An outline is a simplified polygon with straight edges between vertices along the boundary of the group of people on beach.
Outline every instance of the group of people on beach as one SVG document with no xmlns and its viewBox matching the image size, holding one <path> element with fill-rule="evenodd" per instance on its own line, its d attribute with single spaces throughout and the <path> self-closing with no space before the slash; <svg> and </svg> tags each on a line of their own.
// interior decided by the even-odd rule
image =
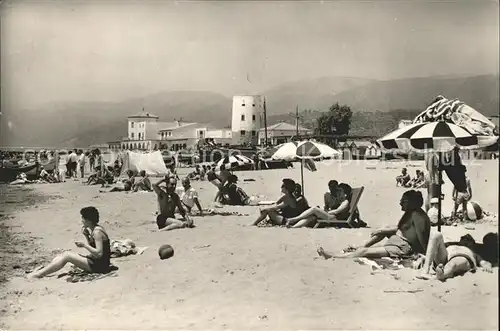
<svg viewBox="0 0 500 331">
<path fill-rule="evenodd" d="M 491 233 L 484 237 L 482 244 L 476 243 L 471 236 L 462 237 L 459 242 L 445 243 L 442 235 L 431 231 L 431 221 L 427 213 L 422 191 L 411 189 L 403 193 L 399 203 L 404 214 L 394 226 L 380 229 L 372 232 L 368 241 L 359 247 L 348 246 L 342 254 L 327 251 L 321 247 L 316 252 L 325 259 L 338 258 L 368 258 L 373 259 L 387 257 L 399 259 L 412 258 L 414 267 L 422 270 L 418 278 L 424 279 L 435 278 L 442 280 L 480 268 L 490 272 L 493 265 L 498 264 L 498 233 Z M 258 225 L 265 221 L 273 225 L 295 228 L 302 227 L 313 227 L 319 222 L 348 223 L 349 227 L 363 227 L 367 224 L 361 220 L 359 210 L 353 202 L 353 190 L 350 185 L 332 180 L 328 182 L 328 190 L 324 195 L 324 207 L 311 207 L 307 200 L 303 195 L 301 186 L 288 178 L 283 179 L 281 185 L 281 197 L 274 203 L 260 201 L 255 197 L 249 196 L 238 184 L 238 177 L 224 167 L 218 172 L 212 166 L 206 173 L 207 178 L 217 189 L 215 202 L 230 205 L 262 205 L 258 217 L 251 225 Z M 203 170 L 199 168 L 181 180 L 181 187 L 177 185 L 179 178 L 174 169 L 170 169 L 168 174 L 158 182 L 152 184 L 145 173 L 141 173 L 141 179 L 136 182 L 133 172 L 127 172 L 127 178 L 123 182 L 123 191 L 145 190 L 156 192 L 158 206 L 156 224 L 159 231 L 168 231 L 177 229 L 194 227 L 193 215 L 196 207 L 198 215 L 203 215 L 203 210 L 196 190 L 191 185 L 191 178 L 203 179 L 197 175 Z M 93 207 L 86 207 L 81 210 L 84 236 L 87 242 L 77 242 L 75 246 L 87 249 L 91 255 L 85 256 L 72 253 L 65 253 L 57 257 L 47 266 L 30 274 L 30 278 L 39 278 L 59 270 L 68 262 L 88 272 L 105 272 L 105 265 L 109 265 L 109 237 L 104 229 L 99 224 L 99 212 Z M 457 203 L 467 200 L 470 196 L 467 191 L 467 183 L 464 166 L 454 164 L 454 169 L 446 168 L 448 176 L 455 186 Z M 429 199 L 434 196 L 436 183 L 431 172 L 428 188 Z M 122 191 L 113 187 L 110 191 Z"/>
</svg>

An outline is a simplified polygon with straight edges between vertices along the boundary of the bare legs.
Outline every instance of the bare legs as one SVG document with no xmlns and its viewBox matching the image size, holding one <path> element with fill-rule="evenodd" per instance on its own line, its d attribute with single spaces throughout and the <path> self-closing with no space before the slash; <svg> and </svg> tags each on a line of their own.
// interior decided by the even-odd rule
<svg viewBox="0 0 500 331">
<path fill-rule="evenodd" d="M 41 278 L 48 275 L 58 271 L 62 269 L 67 263 L 71 263 L 77 267 L 84 270 L 88 272 L 92 272 L 92 271 L 88 263 L 88 259 L 87 258 L 73 252 L 65 252 L 55 257 L 51 263 L 45 267 L 28 275 L 28 278 L 32 279 L 35 278 Z"/>
<path fill-rule="evenodd" d="M 362 257 L 373 258 L 386 257 L 390 255 L 384 247 L 370 247 L 383 240 L 387 235 L 373 235 L 361 248 L 357 248 L 354 252 L 345 254 L 336 254 L 332 252 L 327 252 L 321 247 L 317 250 L 318 254 L 326 259 L 333 258 L 353 258 Z"/>
<path fill-rule="evenodd" d="M 313 207 L 308 209 L 301 214 L 295 217 L 291 218 L 287 220 L 290 224 L 294 224 L 300 221 L 308 219 L 312 217 L 316 217 L 318 219 L 328 220 L 332 218 L 333 216 L 321 209 L 316 207 Z M 298 226 L 293 226 L 296 227 L 300 227 Z"/>
<path fill-rule="evenodd" d="M 261 222 L 267 217 L 271 220 L 272 224 L 278 225 L 282 225 L 283 221 L 283 218 L 277 211 L 273 210 L 266 209 L 262 209 L 259 216 L 256 221 L 251 224 L 252 226 L 256 226 L 257 225 Z"/>
</svg>

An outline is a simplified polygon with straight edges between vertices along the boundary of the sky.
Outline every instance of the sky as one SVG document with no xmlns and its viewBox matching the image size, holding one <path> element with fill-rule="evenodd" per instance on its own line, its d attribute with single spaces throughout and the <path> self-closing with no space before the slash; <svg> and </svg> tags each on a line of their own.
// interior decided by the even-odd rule
<svg viewBox="0 0 500 331">
<path fill-rule="evenodd" d="M 2 108 L 35 108 L 54 101 L 117 101 L 167 90 L 198 90 L 211 91 L 225 95 L 260 92 L 286 82 L 329 76 L 359 77 L 384 80 L 420 76 L 451 75 L 469 75 L 499 73 L 499 1 L 379 1 L 251 2 L 95 1 L 50 1 L 38 2 L 20 0 L 1 3 L 1 66 Z"/>
</svg>

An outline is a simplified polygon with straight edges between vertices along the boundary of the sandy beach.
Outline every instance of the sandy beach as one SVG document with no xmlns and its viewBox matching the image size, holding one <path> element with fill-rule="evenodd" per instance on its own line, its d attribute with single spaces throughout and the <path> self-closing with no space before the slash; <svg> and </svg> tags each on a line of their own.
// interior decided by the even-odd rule
<svg viewBox="0 0 500 331">
<path fill-rule="evenodd" d="M 33 330 L 48 329 L 305 329 L 498 329 L 498 268 L 491 274 L 480 271 L 444 282 L 416 280 L 417 271 L 408 269 L 374 271 L 368 266 L 358 264 L 351 260 L 325 260 L 317 258 L 316 249 L 319 244 L 329 250 L 338 251 L 350 244 L 359 245 L 367 239 L 373 228 L 397 223 L 401 214 L 399 200 L 405 189 L 396 187 L 394 179 L 405 165 L 413 177 L 416 169 L 423 169 L 423 162 L 332 161 L 318 165 L 318 172 L 305 171 L 305 194 L 311 205 L 321 205 L 328 180 L 335 179 L 355 187 L 366 186 L 359 205 L 362 217 L 371 227 L 366 229 L 307 229 L 259 228 L 247 226 L 257 217 L 259 207 L 223 207 L 224 211 L 236 211 L 249 216 L 207 216 L 194 218 L 196 228 L 164 232 L 155 232 L 154 214 L 157 205 L 154 193 L 99 193 L 99 186 L 83 186 L 80 181 L 69 180 L 61 184 L 28 185 L 22 188 L 4 187 L 11 202 L 2 204 L 2 230 L 9 230 L 9 234 L 2 234 L 2 266 L 9 278 L 1 288 L 1 328 Z M 73 283 L 53 277 L 30 282 L 24 278 L 24 271 L 49 260 L 57 253 L 69 249 L 78 251 L 73 242 L 82 239 L 79 208 L 91 205 L 97 207 L 101 214 L 101 222 L 113 239 L 129 238 L 148 249 L 141 255 L 119 258 L 111 260 L 119 269 L 115 276 L 89 282 Z M 467 164 L 474 198 L 487 212 L 498 214 L 498 161 L 475 161 Z M 260 194 L 267 200 L 277 200 L 282 178 L 288 177 L 300 182 L 300 170 L 296 163 L 295 169 L 237 172 L 241 185 L 248 194 Z M 465 233 L 471 233 L 478 242 L 486 232 L 497 232 L 498 221 L 489 219 L 478 223 L 442 228 L 446 240 L 456 240 Z M 212 207 L 215 188 L 206 182 L 192 182 L 199 193 L 204 208 Z M 157 250 L 161 244 L 171 244 L 175 250 L 175 257 L 165 261 L 158 259 Z M 451 212 L 451 183 L 445 176 L 445 216 Z M 28 195 L 14 190 L 28 190 L 42 198 L 19 201 L 14 196 Z M 181 169 L 180 174 L 186 174 L 189 169 Z"/>
</svg>

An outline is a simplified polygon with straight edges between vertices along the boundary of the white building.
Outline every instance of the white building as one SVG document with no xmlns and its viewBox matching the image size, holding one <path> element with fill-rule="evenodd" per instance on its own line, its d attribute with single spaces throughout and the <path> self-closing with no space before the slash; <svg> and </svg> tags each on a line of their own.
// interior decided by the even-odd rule
<svg viewBox="0 0 500 331">
<path fill-rule="evenodd" d="M 258 144 L 258 133 L 263 124 L 263 112 L 264 114 L 263 104 L 264 100 L 262 96 L 258 95 L 246 95 L 242 96 L 233 96 L 232 115 L 232 125 L 231 125 L 233 144 L 239 145 L 240 144 Z"/>
<path fill-rule="evenodd" d="M 178 123 L 174 126 L 161 129 L 158 132 L 160 148 L 172 150 L 191 149 L 196 148 L 199 140 L 210 139 L 215 143 L 224 145 L 232 143 L 232 132 L 230 128 L 221 129 L 209 124 L 201 123 Z"/>
<path fill-rule="evenodd" d="M 268 143 L 272 145 L 279 145 L 279 144 L 291 141 L 292 138 L 296 136 L 297 132 L 297 128 L 296 125 L 288 124 L 290 123 L 281 122 L 267 127 L 267 131 Z M 313 130 L 301 127 L 299 127 L 298 130 L 300 136 L 307 136 L 313 134 Z M 265 135 L 266 131 L 264 127 L 259 130 L 259 136 L 258 143 L 261 145 L 265 144 Z"/>
</svg>

